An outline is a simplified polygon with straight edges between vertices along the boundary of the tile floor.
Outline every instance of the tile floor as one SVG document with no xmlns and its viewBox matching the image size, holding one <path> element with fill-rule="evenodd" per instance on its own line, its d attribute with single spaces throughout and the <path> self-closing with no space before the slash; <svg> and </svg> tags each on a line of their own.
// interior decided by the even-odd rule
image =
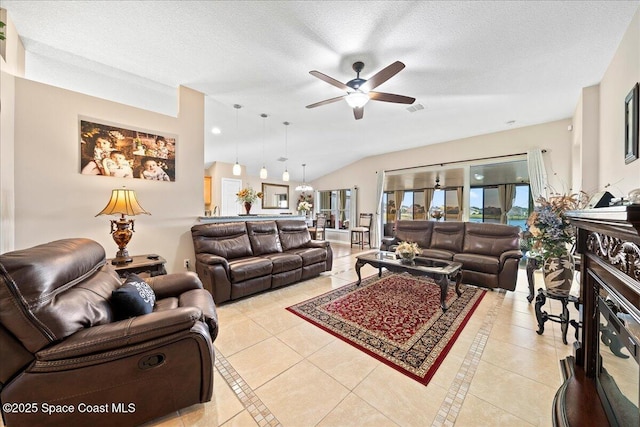
<svg viewBox="0 0 640 427">
<path fill-rule="evenodd" d="M 516 292 L 489 291 L 430 383 L 423 386 L 285 310 L 285 307 L 352 282 L 357 278 L 354 268 L 356 251 L 346 245 L 334 244 L 334 269 L 315 279 L 219 306 L 220 333 L 215 343 L 216 351 L 215 387 L 212 401 L 190 407 L 153 422 L 149 426 L 282 426 L 289 427 L 320 426 L 551 426 L 551 406 L 554 395 L 561 383 L 559 360 L 571 354 L 573 329 L 569 328 L 569 346 L 562 343 L 559 325 L 547 321 L 545 333 L 538 336 L 533 304 L 527 302 L 527 283 L 525 271 L 520 269 Z M 547 302 L 544 309 L 552 313 L 560 313 L 559 302 Z M 363 276 L 377 273 L 372 267 L 364 266 Z M 536 286 L 543 286 L 541 272 L 536 272 Z"/>
</svg>

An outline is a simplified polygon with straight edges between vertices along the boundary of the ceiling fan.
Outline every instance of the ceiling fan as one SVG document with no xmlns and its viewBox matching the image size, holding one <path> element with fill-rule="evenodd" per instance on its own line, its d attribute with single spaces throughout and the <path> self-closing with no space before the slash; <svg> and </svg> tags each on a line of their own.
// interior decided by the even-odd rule
<svg viewBox="0 0 640 427">
<path fill-rule="evenodd" d="M 377 87 L 385 82 L 405 68 L 405 64 L 399 61 L 393 63 L 380 71 L 368 79 L 369 80 L 360 78 L 360 73 L 364 67 L 364 63 L 359 61 L 353 64 L 352 68 L 357 74 L 356 78 L 344 83 L 341 82 L 318 71 L 310 71 L 310 74 L 334 86 L 347 92 L 345 95 L 329 99 L 305 106 L 308 108 L 313 108 L 335 102 L 344 99 L 353 109 L 354 115 L 356 120 L 363 119 L 364 105 L 370 100 L 407 104 L 412 104 L 415 100 L 415 98 L 394 94 L 372 91 Z"/>
</svg>

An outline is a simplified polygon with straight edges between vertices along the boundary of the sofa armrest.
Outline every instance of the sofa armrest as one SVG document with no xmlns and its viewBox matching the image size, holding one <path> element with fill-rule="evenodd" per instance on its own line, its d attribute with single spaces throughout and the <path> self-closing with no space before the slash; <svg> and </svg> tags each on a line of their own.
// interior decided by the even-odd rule
<svg viewBox="0 0 640 427">
<path fill-rule="evenodd" d="M 503 252 L 500 256 L 500 265 L 502 266 L 507 259 L 518 259 L 522 258 L 522 252 L 519 250 L 508 250 L 510 251 Z"/>
<path fill-rule="evenodd" d="M 303 247 L 320 248 L 326 248 L 330 246 L 330 244 L 328 241 L 320 240 L 311 240 Z"/>
<path fill-rule="evenodd" d="M 202 316 L 202 311 L 195 307 L 180 307 L 175 309 L 152 313 L 112 323 L 92 327 L 80 330 L 63 341 L 36 353 L 37 360 L 48 361 L 65 359 L 118 349 L 172 334 L 181 331 L 188 331 Z"/>
<path fill-rule="evenodd" d="M 197 275 L 193 272 L 179 272 L 166 275 L 154 276 L 149 278 L 145 278 L 145 282 L 149 284 L 154 291 L 158 299 L 169 297 L 176 297 L 185 292 L 196 289 L 203 289 L 203 285 Z"/>
<path fill-rule="evenodd" d="M 209 265 L 222 265 L 227 271 L 229 267 L 228 260 L 223 257 L 216 255 L 205 253 L 200 253 L 196 255 L 196 260 L 204 264 Z"/>
</svg>

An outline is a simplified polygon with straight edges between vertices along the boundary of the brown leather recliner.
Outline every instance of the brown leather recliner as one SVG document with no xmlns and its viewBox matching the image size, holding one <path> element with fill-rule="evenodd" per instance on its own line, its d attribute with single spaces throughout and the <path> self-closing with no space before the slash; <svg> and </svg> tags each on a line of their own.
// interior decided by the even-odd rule
<svg viewBox="0 0 640 427">
<path fill-rule="evenodd" d="M 213 299 L 194 273 L 179 273 L 145 279 L 155 294 L 156 302 L 152 313 L 116 321 L 110 298 L 113 291 L 121 286 L 121 280 L 105 259 L 104 248 L 90 239 L 66 239 L 0 255 L 0 396 L 3 420 L 7 426 L 68 426 L 75 425 L 108 426 L 119 425 L 134 426 L 193 404 L 211 400 L 213 387 L 213 342 L 219 330 Z"/>
</svg>

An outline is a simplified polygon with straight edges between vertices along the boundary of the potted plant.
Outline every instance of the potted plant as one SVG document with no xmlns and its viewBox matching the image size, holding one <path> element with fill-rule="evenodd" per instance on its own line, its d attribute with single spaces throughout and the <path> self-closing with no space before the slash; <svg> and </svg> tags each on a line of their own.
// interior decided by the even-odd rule
<svg viewBox="0 0 640 427">
<path fill-rule="evenodd" d="M 580 194 L 564 195 L 557 194 L 547 198 L 541 197 L 536 200 L 537 204 L 527 221 L 529 229 L 531 244 L 531 251 L 542 259 L 544 280 L 547 288 L 554 288 L 569 289 L 573 280 L 574 268 L 574 261 L 571 253 L 571 247 L 575 240 L 575 229 L 569 222 L 565 214 L 570 210 L 577 210 L 581 204 Z"/>
</svg>

